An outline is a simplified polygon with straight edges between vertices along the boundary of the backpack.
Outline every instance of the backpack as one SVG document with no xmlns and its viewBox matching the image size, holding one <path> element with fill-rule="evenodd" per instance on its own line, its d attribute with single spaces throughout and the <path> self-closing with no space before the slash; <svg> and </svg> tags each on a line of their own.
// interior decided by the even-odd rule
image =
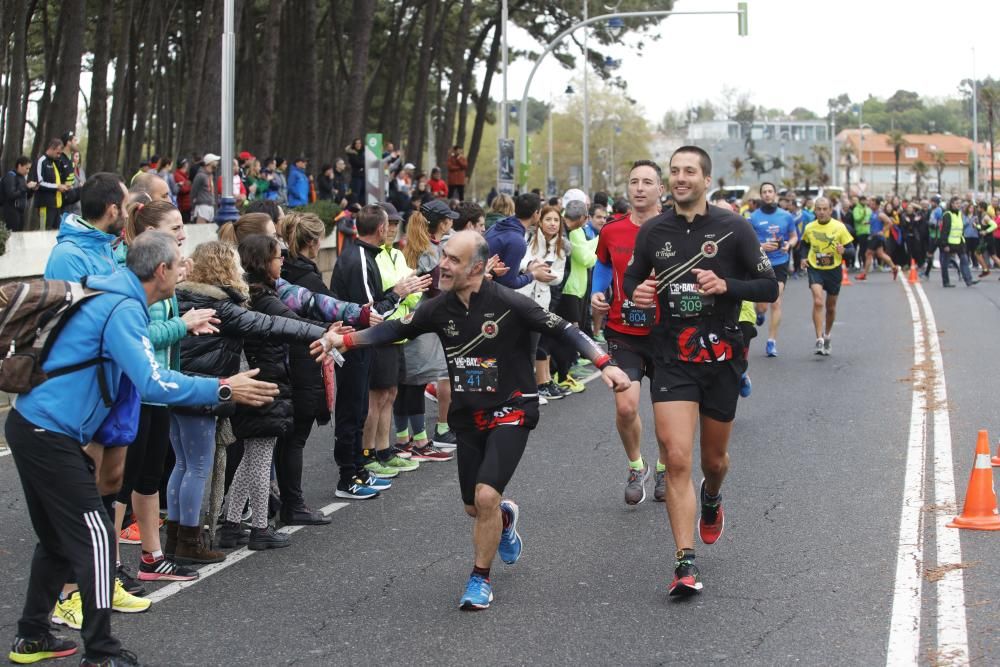
<svg viewBox="0 0 1000 667">
<path fill-rule="evenodd" d="M 10 170 L 4 177 L 0 178 L 0 206 L 6 204 L 5 190 L 4 183 L 8 178 L 12 177 L 16 178 L 15 170 Z"/>
</svg>

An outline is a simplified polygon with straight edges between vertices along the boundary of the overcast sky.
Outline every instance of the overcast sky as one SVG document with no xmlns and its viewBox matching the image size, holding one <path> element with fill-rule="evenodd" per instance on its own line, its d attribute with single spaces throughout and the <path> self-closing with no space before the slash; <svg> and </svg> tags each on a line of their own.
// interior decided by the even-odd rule
<svg viewBox="0 0 1000 667">
<path fill-rule="evenodd" d="M 674 16 L 663 20 L 656 29 L 662 37 L 658 42 L 647 40 L 643 52 L 635 51 L 636 35 L 624 37 L 624 44 L 606 53 L 622 61 L 620 73 L 629 83 L 629 95 L 640 104 L 646 117 L 657 122 L 666 110 L 683 110 L 706 99 L 717 101 L 724 85 L 750 93 L 752 103 L 788 111 L 801 105 L 823 115 L 828 99 L 846 91 L 854 102 L 871 94 L 885 99 L 901 88 L 915 91 L 925 97 L 956 97 L 959 80 L 973 77 L 973 56 L 970 37 L 977 29 L 982 38 L 975 51 L 975 76 L 1000 78 L 1000 44 L 995 35 L 1000 22 L 1000 0 L 748 0 L 749 37 L 738 37 L 736 16 Z M 573 72 L 562 68 L 548 55 L 532 82 L 531 96 L 545 100 L 551 89 L 558 97 L 573 78 L 582 77 L 582 64 Z M 523 60 L 511 65 L 508 83 L 508 99 L 520 99 L 533 63 Z M 737 0 L 676 0 L 675 11 L 736 10 Z M 512 30 L 508 36 L 513 47 L 541 52 L 541 47 L 523 31 Z M 590 0 L 590 16 L 606 13 L 615 0 Z M 662 78 L 656 74 L 659 65 L 667 72 Z M 493 96 L 501 97 L 498 80 Z"/>
</svg>

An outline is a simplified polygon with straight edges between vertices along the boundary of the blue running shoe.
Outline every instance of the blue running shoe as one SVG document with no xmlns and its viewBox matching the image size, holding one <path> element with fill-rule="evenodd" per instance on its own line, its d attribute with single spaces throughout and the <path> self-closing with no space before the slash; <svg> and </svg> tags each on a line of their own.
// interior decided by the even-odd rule
<svg viewBox="0 0 1000 667">
<path fill-rule="evenodd" d="M 392 485 L 391 480 L 377 477 L 368 471 L 363 471 L 360 476 L 365 485 L 374 489 L 377 491 L 384 491 L 389 489 Z"/>
<path fill-rule="evenodd" d="M 515 564 L 522 553 L 523 543 L 517 529 L 517 524 L 519 516 L 519 506 L 511 500 L 503 500 L 500 504 L 500 510 L 508 517 L 509 523 L 507 528 L 503 529 L 498 549 L 501 560 L 507 564 Z"/>
<path fill-rule="evenodd" d="M 335 492 L 335 496 L 339 498 L 356 499 L 368 499 L 380 496 L 378 490 L 366 485 L 360 478 L 356 477 L 348 482 L 339 483 Z"/>
<path fill-rule="evenodd" d="M 752 387 L 751 380 L 748 373 L 744 372 L 741 377 L 740 386 L 739 392 L 741 397 L 747 398 L 751 395 Z"/>
<path fill-rule="evenodd" d="M 756 326 L 759 327 L 763 325 L 765 321 L 765 313 L 761 312 L 756 314 Z"/>
<path fill-rule="evenodd" d="M 460 608 L 463 610 L 478 610 L 487 609 L 494 598 L 489 580 L 478 574 L 471 574 L 465 592 L 460 601 Z"/>
<path fill-rule="evenodd" d="M 769 339 L 766 343 L 766 357 L 777 357 L 778 355 L 776 347 L 776 341 Z"/>
</svg>

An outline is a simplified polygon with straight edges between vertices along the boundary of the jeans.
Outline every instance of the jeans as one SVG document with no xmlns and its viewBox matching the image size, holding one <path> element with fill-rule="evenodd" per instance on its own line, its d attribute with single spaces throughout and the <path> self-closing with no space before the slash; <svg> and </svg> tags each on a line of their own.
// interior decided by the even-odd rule
<svg viewBox="0 0 1000 667">
<path fill-rule="evenodd" d="M 216 420 L 214 416 L 189 415 L 172 412 L 170 416 L 170 440 L 177 461 L 167 486 L 167 518 L 186 527 L 200 526 L 200 515 L 206 482 L 213 468 L 215 444 Z"/>
<path fill-rule="evenodd" d="M 941 248 L 940 257 L 943 284 L 946 285 L 950 284 L 949 266 L 949 261 L 954 255 L 958 255 L 960 276 L 967 285 L 971 285 L 973 281 L 969 259 L 968 255 L 963 246 L 950 246 Z"/>
</svg>

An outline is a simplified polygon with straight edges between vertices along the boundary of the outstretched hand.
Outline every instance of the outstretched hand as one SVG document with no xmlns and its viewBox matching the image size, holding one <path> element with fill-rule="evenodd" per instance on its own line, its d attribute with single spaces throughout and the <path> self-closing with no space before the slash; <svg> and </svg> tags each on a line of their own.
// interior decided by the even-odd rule
<svg viewBox="0 0 1000 667">
<path fill-rule="evenodd" d="M 616 393 L 622 392 L 627 390 L 631 387 L 631 382 L 627 374 L 621 368 L 612 365 L 608 365 L 601 371 L 603 380 L 606 385 Z"/>
<path fill-rule="evenodd" d="M 273 402 L 274 398 L 279 395 L 279 387 L 274 383 L 255 380 L 253 378 L 260 373 L 259 369 L 252 369 L 232 376 L 227 379 L 232 390 L 232 398 L 233 402 L 256 407 L 260 407 Z"/>
</svg>

